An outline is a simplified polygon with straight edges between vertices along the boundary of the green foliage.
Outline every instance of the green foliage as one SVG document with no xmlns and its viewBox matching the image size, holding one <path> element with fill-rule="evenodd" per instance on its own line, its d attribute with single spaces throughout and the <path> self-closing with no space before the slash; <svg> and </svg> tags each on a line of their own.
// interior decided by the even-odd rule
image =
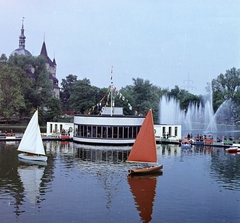
<svg viewBox="0 0 240 223">
<path fill-rule="evenodd" d="M 230 114 L 228 118 L 226 117 L 224 118 L 229 120 L 229 122 L 232 122 L 233 117 L 234 118 L 234 122 L 240 119 L 240 112 L 239 114 L 240 109 L 239 105 L 240 105 L 240 75 L 240 69 L 233 68 L 229 70 L 227 70 L 225 74 L 220 74 L 217 78 L 212 80 L 213 100 L 213 104 L 214 110 L 215 112 L 218 108 L 223 102 L 227 100 L 231 100 L 233 104 L 234 105 L 228 108 L 230 109 L 228 113 Z"/>
<path fill-rule="evenodd" d="M 51 91 L 51 84 L 49 80 L 49 73 L 46 69 L 46 64 L 45 58 L 41 56 L 37 57 L 20 55 L 15 54 L 10 56 L 8 62 L 9 66 L 21 68 L 25 72 L 19 73 L 19 77 L 21 80 L 22 85 L 21 86 L 22 92 L 24 96 L 25 104 L 25 109 L 20 109 L 20 113 L 23 114 L 29 115 L 29 111 L 33 108 L 37 108 L 46 103 L 48 99 L 52 96 Z"/>
<path fill-rule="evenodd" d="M 63 108 L 61 108 L 65 111 L 71 110 L 69 102 L 70 95 L 73 93 L 73 89 L 74 85 L 77 81 L 77 76 L 71 74 L 67 76 L 66 79 L 62 79 L 62 84 L 61 82 L 62 87 L 61 89 L 60 96 L 63 106 Z"/>
<path fill-rule="evenodd" d="M 129 85 L 124 88 L 121 89 L 121 92 L 130 103 L 132 107 L 132 110 L 129 109 L 129 106 L 125 106 L 124 109 L 124 114 L 135 114 L 135 112 L 138 114 L 143 114 L 141 115 L 147 114 L 148 110 L 152 108 L 154 121 L 157 122 L 158 120 L 158 114 L 159 108 L 158 103 L 159 105 L 159 100 L 162 94 L 162 90 L 158 87 L 153 85 L 148 81 L 150 80 L 144 80 L 140 78 L 134 79 L 133 77 L 133 86 Z"/>
<path fill-rule="evenodd" d="M 94 105 L 96 104 L 96 96 L 97 88 L 90 85 L 90 81 L 86 79 L 82 79 L 84 80 L 80 80 L 76 81 L 74 85 L 73 84 L 72 94 L 70 95 L 69 102 L 70 107 L 74 109 L 76 112 L 81 114 L 88 113 L 89 109 Z"/>
<path fill-rule="evenodd" d="M 223 102 L 225 100 L 232 99 L 234 100 L 237 93 L 238 93 L 240 84 L 240 70 L 235 68 L 233 68 L 231 69 L 226 71 L 226 74 L 221 74 L 215 79 L 213 79 L 212 84 L 212 88 L 214 93 L 214 97 L 221 98 L 222 98 Z"/>
<path fill-rule="evenodd" d="M 60 110 L 58 105 L 62 103 L 58 100 L 53 107 L 51 100 L 52 95 L 51 91 L 52 87 L 52 84 L 49 80 L 49 73 L 46 69 L 46 63 L 45 58 L 41 56 L 37 57 L 20 55 L 15 54 L 10 56 L 8 60 L 6 56 L 3 53 L 0 59 L 0 95 L 1 93 L 0 102 L 0 116 L 8 120 L 13 117 L 29 116 L 32 110 L 34 110 L 37 108 L 46 106 L 47 109 L 51 111 L 51 113 L 46 115 L 42 120 L 48 120 L 51 118 L 55 119 L 55 117 L 59 115 Z M 56 109 L 52 112 L 54 106 L 59 110 L 57 113 Z"/>
<path fill-rule="evenodd" d="M 120 92 L 124 97 L 120 97 L 120 93 L 119 95 L 116 95 L 115 102 L 116 106 L 119 107 L 123 107 L 123 113 L 126 115 L 134 115 L 136 110 L 135 111 L 136 104 L 135 106 L 135 101 L 132 93 L 132 89 L 129 87 L 128 89 L 124 88 L 121 89 Z"/>
<path fill-rule="evenodd" d="M 19 115 L 19 111 L 25 107 L 24 97 L 23 93 L 22 88 L 21 76 L 23 76 L 24 71 L 21 69 L 17 67 L 12 67 L 8 65 L 5 65 L 0 68 L 0 90 L 1 88 L 0 95 L 0 116 L 2 116 L 9 121 L 11 117 L 18 117 Z"/>
<path fill-rule="evenodd" d="M 6 65 L 7 60 L 7 56 L 4 54 L 2 54 L 0 58 L 0 66 L 4 65 L 5 63 Z"/>
<path fill-rule="evenodd" d="M 175 86 L 175 88 L 170 90 L 170 91 L 165 92 L 165 96 L 166 94 L 168 97 L 176 99 L 180 104 L 180 108 L 185 111 L 187 111 L 189 104 L 195 104 L 199 105 L 201 102 L 201 97 L 194 95 L 183 89 L 181 89 L 177 86 Z"/>
<path fill-rule="evenodd" d="M 57 98 L 52 96 L 47 100 L 45 105 L 41 107 L 42 115 L 42 120 L 40 121 L 45 122 L 54 121 L 58 121 L 58 119 L 61 114 L 61 107 L 62 105 L 60 99 Z"/>
</svg>

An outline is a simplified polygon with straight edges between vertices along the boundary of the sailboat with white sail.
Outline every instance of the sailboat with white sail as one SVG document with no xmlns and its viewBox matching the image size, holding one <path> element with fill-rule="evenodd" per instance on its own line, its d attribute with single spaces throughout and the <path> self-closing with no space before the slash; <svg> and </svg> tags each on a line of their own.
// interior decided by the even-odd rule
<svg viewBox="0 0 240 223">
<path fill-rule="evenodd" d="M 145 118 L 143 123 L 138 134 L 127 160 L 127 162 L 144 163 L 152 163 L 157 164 L 157 165 L 153 166 L 147 166 L 139 168 L 129 170 L 128 172 L 131 174 L 146 173 L 150 173 L 158 171 L 162 169 L 164 165 L 158 165 L 158 163 L 157 151 L 155 135 L 153 119 L 152 112 L 151 108 L 147 114 L 146 118 Z"/>
<path fill-rule="evenodd" d="M 22 138 L 18 148 L 18 151 L 24 152 L 25 153 L 21 153 L 17 156 L 21 159 L 35 161 L 47 161 L 47 157 L 45 153 L 39 125 L 38 122 L 38 110 L 36 110 L 29 123 Z"/>
</svg>

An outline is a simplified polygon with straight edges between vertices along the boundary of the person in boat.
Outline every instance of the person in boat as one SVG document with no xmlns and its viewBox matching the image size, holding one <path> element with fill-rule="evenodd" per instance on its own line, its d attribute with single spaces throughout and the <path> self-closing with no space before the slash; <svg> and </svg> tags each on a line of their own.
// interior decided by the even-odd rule
<svg viewBox="0 0 240 223">
<path fill-rule="evenodd" d="M 39 154 L 27 153 L 25 154 L 28 156 L 39 156 Z"/>
</svg>

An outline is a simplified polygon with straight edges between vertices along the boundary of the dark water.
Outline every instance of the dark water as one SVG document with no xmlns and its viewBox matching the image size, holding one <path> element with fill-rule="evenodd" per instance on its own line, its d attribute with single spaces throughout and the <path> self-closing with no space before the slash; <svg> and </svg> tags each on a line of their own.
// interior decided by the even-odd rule
<svg viewBox="0 0 240 223">
<path fill-rule="evenodd" d="M 199 150 L 183 151 L 177 146 L 159 146 L 158 150 L 159 160 L 164 166 L 162 174 L 155 176 L 127 178 L 127 171 L 132 164 L 125 163 L 130 147 L 111 148 L 82 146 L 78 144 L 55 142 L 45 142 L 48 159 L 46 166 L 19 162 L 17 156 L 17 142 L 3 142 L 0 146 L 0 222 L 59 222 L 138 222 L 229 222 L 240 222 L 240 154 L 234 155 L 226 154 L 223 148 L 206 148 Z"/>
</svg>

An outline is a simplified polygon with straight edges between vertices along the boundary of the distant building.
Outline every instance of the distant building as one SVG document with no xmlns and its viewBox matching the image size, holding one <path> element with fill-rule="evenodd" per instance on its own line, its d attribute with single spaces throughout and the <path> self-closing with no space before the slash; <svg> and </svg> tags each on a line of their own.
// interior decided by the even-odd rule
<svg viewBox="0 0 240 223">
<path fill-rule="evenodd" d="M 12 55 L 17 54 L 19 55 L 32 56 L 32 55 L 29 51 L 25 49 L 25 40 L 26 38 L 24 34 L 24 25 L 22 21 L 22 26 L 21 33 L 19 37 L 19 48 L 15 49 L 11 54 Z"/>
<path fill-rule="evenodd" d="M 56 68 L 57 66 L 55 58 L 54 57 L 53 61 L 50 59 L 47 53 L 46 45 L 45 40 L 42 45 L 41 51 L 40 54 L 41 56 L 45 57 L 46 63 L 46 68 L 49 73 L 49 80 L 51 81 L 52 87 L 52 95 L 59 99 L 60 96 L 60 89 L 58 85 L 58 80 L 56 77 Z M 32 55 L 29 51 L 25 49 L 25 40 L 26 38 L 24 34 L 24 25 L 22 20 L 22 26 L 21 33 L 19 37 L 19 48 L 15 49 L 11 54 L 12 55 L 18 54 L 19 55 L 32 56 Z M 29 77 L 34 78 L 34 72 L 33 66 L 32 68 L 30 64 L 29 69 L 27 72 Z"/>
<path fill-rule="evenodd" d="M 47 52 L 45 40 L 42 45 L 42 46 L 41 50 L 40 55 L 45 57 L 46 61 L 46 68 L 49 73 L 49 78 L 52 84 L 52 93 L 55 97 L 59 98 L 60 96 L 60 89 L 58 85 L 58 79 L 56 77 L 56 69 L 57 65 L 54 57 L 53 61 L 49 58 Z"/>
</svg>

